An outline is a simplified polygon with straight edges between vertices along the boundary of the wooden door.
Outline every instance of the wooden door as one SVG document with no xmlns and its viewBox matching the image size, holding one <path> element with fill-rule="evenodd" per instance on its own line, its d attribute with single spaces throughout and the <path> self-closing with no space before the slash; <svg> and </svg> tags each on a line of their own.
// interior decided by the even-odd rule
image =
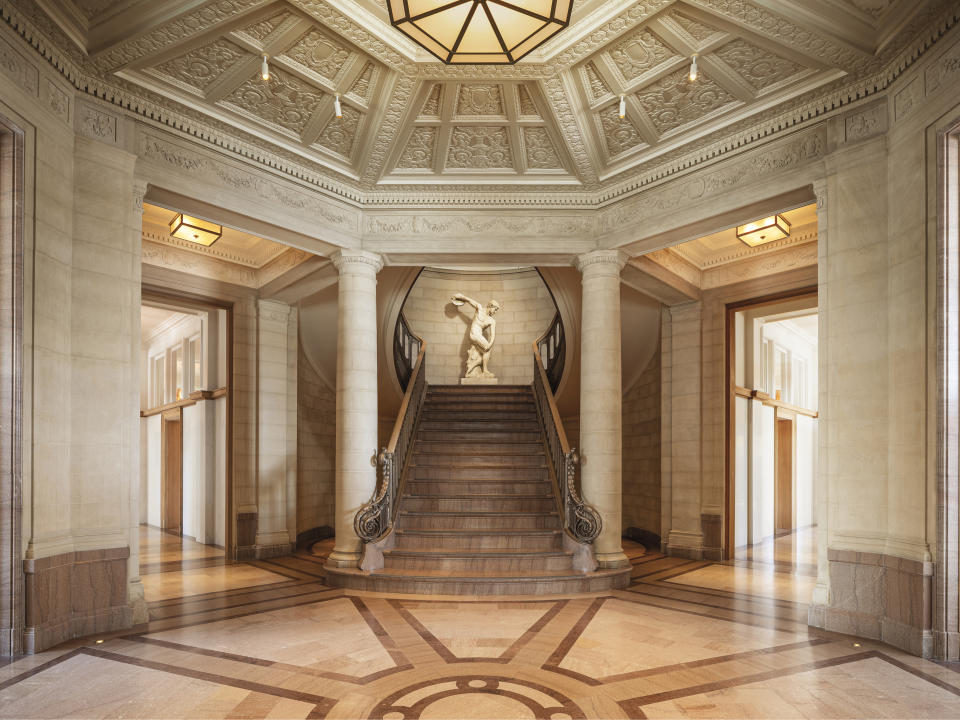
<svg viewBox="0 0 960 720">
<path fill-rule="evenodd" d="M 182 424 L 179 409 L 172 413 L 163 415 L 162 428 L 163 465 L 162 472 L 161 513 L 162 528 L 179 534 L 182 530 Z"/>
<path fill-rule="evenodd" d="M 793 530 L 793 420 L 787 419 L 776 419 L 775 449 L 775 531 Z"/>
</svg>

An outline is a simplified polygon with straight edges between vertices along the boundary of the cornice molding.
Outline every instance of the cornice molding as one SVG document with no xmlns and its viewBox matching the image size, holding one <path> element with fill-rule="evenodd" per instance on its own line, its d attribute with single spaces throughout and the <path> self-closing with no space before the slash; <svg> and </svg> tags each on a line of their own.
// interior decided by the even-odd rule
<svg viewBox="0 0 960 720">
<path fill-rule="evenodd" d="M 601 190 L 585 175 L 588 189 L 507 185 L 480 189 L 468 186 L 439 189 L 434 186 L 392 185 L 387 191 L 372 187 L 384 165 L 377 155 L 386 155 L 391 122 L 399 126 L 399 116 L 385 118 L 387 132 L 378 138 L 367 172 L 358 186 L 348 178 L 332 178 L 330 169 L 315 167 L 305 158 L 180 106 L 171 110 L 172 101 L 151 97 L 150 93 L 119 79 L 107 81 L 81 69 L 90 62 L 35 4 L 21 0 L 0 0 L 0 17 L 80 93 L 96 97 L 124 111 L 145 124 L 163 128 L 291 179 L 325 195 L 334 196 L 360 207 L 485 207 L 600 208 L 634 195 L 701 166 L 769 140 L 812 121 L 818 121 L 883 92 L 932 48 L 960 19 L 960 8 L 947 1 L 934 2 L 911 23 L 912 33 L 921 25 L 928 27 L 921 38 L 897 53 L 867 61 L 851 49 L 828 50 L 827 55 L 872 72 L 868 77 L 834 84 L 811 100 L 792 102 L 787 109 L 777 108 L 715 132 L 692 151 L 688 145 L 625 172 L 624 180 Z M 651 0 L 634 5 L 587 39 L 541 65 L 523 63 L 494 77 L 539 77 L 549 99 L 563 87 L 558 69 L 591 53 L 595 49 L 636 24 L 659 3 Z M 398 58 L 398 87 L 412 93 L 415 79 L 435 72 L 456 77 L 461 70 L 409 62 L 381 41 L 320 0 L 295 0 L 295 5 L 338 32 L 343 25 L 345 37 L 378 59 Z M 742 24 L 770 14 L 742 0 L 689 0 L 692 6 Z M 149 33 L 150 39 L 138 37 L 93 59 L 94 70 L 136 54 L 135 46 L 163 42 Z M 219 0 L 196 11 L 247 12 L 266 5 L 265 0 Z M 565 117 L 562 126 L 576 164 L 582 170 L 575 137 L 570 137 L 565 130 L 575 118 Z M 818 41 L 805 30 L 802 37 L 793 38 L 794 48 Z M 771 14 L 778 32 L 785 32 L 792 23 Z M 553 109 L 562 115 L 562 104 Z"/>
</svg>

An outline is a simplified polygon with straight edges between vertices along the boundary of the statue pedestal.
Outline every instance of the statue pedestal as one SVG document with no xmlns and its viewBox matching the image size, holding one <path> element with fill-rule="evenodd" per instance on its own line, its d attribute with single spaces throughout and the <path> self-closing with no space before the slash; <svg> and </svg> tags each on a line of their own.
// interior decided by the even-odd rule
<svg viewBox="0 0 960 720">
<path fill-rule="evenodd" d="M 474 378 L 460 378 L 460 385 L 497 385 L 500 379 L 496 378 L 491 378 L 478 377 Z"/>
</svg>

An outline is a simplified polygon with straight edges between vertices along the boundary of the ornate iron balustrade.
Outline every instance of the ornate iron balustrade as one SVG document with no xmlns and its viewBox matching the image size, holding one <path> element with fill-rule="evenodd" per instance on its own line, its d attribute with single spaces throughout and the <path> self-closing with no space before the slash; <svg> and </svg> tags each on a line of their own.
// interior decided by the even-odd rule
<svg viewBox="0 0 960 720">
<path fill-rule="evenodd" d="M 541 339 L 534 344 L 534 371 L 533 390 L 538 413 L 545 436 L 561 502 L 565 530 L 579 543 L 590 544 L 599 536 L 602 526 L 601 517 L 594 508 L 584 502 L 577 488 L 577 469 L 579 465 L 579 457 L 574 449 L 570 448 L 557 408 L 540 352 Z"/>
<path fill-rule="evenodd" d="M 404 398 L 388 445 L 377 454 L 378 478 L 377 490 L 370 502 L 359 510 L 354 519 L 354 528 L 357 535 L 366 543 L 376 542 L 386 536 L 392 528 L 396 517 L 398 499 L 402 490 L 402 482 L 408 458 L 413 445 L 421 411 L 426 396 L 425 363 L 426 343 L 420 338 L 410 333 L 417 341 L 417 355 L 407 383 Z"/>
<path fill-rule="evenodd" d="M 564 368 L 566 351 L 564 329 L 560 313 L 556 312 L 549 328 L 537 342 L 538 353 L 549 382 L 549 386 L 552 392 L 556 392 L 561 380 Z"/>
<path fill-rule="evenodd" d="M 401 311 L 396 325 L 394 343 L 394 361 L 398 379 L 402 389 L 406 391 L 411 376 L 419 358 L 423 344 L 423 340 L 411 331 L 404 316 Z"/>
</svg>

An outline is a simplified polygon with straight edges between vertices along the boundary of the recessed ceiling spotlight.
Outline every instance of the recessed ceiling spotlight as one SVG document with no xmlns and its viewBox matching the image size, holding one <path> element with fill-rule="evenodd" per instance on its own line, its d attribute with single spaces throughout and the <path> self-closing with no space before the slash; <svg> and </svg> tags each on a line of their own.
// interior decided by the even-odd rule
<svg viewBox="0 0 960 720">
<path fill-rule="evenodd" d="M 334 100 L 334 104 L 335 114 L 337 118 L 342 118 L 343 116 L 341 103 L 339 94 L 337 94 Z"/>
<path fill-rule="evenodd" d="M 691 83 L 697 80 L 698 76 L 697 53 L 692 56 L 692 60 L 689 72 L 689 79 Z"/>
<path fill-rule="evenodd" d="M 268 61 L 268 57 L 265 53 L 262 57 L 261 70 L 261 76 L 264 81 L 270 81 L 270 74 Z"/>
<path fill-rule="evenodd" d="M 620 97 L 619 108 L 619 115 L 620 119 L 624 119 L 626 114 L 626 108 L 625 95 L 621 93 Z"/>
</svg>

